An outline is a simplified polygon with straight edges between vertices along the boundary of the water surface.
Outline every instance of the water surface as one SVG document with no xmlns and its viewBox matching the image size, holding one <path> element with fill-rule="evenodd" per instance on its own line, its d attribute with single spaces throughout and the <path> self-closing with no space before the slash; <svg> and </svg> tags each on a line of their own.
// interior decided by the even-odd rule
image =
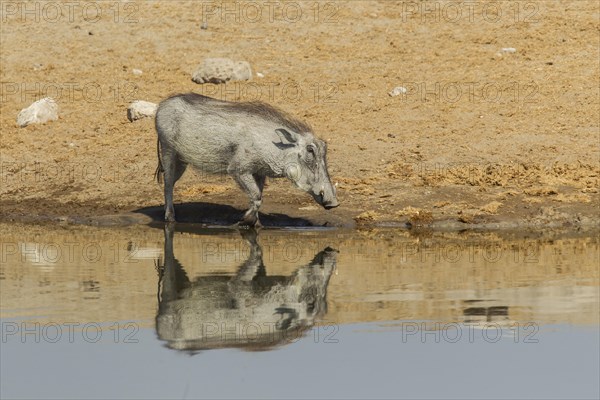
<svg viewBox="0 0 600 400">
<path fill-rule="evenodd" d="M 257 397 L 288 398 L 320 397 L 355 398 L 523 398 L 596 398 L 600 395 L 599 276 L 599 241 L 597 236 L 541 234 L 410 233 L 396 230 L 262 230 L 257 234 L 226 229 L 204 229 L 191 225 L 179 225 L 173 230 L 140 226 L 115 229 L 3 225 L 0 283 L 2 398 L 234 398 Z"/>
</svg>

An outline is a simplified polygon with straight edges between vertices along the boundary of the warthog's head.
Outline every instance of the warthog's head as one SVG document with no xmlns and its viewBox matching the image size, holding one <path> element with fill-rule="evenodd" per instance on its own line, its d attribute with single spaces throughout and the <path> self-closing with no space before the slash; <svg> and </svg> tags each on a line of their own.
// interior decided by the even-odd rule
<svg viewBox="0 0 600 400">
<path fill-rule="evenodd" d="M 280 138 L 283 144 L 282 150 L 288 153 L 286 156 L 285 174 L 296 186 L 312 195 L 315 201 L 327 209 L 336 208 L 339 204 L 336 195 L 336 191 L 330 180 L 327 167 L 326 155 L 327 151 L 327 146 L 325 142 L 316 138 L 310 133 L 300 135 L 289 131 L 285 129 L 277 129 L 276 131 Z"/>
</svg>

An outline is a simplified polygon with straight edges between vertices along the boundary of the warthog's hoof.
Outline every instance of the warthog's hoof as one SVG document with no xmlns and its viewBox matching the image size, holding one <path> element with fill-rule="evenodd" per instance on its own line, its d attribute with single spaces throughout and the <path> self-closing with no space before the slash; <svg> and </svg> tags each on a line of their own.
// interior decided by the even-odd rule
<svg viewBox="0 0 600 400">
<path fill-rule="evenodd" d="M 257 217 L 247 217 L 245 216 L 244 218 L 234 225 L 236 226 L 243 229 L 252 228 L 258 228 L 262 227 L 262 225 Z"/>
<path fill-rule="evenodd" d="M 175 212 L 174 214 L 173 210 L 168 210 L 166 211 L 165 212 L 165 222 L 175 222 Z"/>
</svg>

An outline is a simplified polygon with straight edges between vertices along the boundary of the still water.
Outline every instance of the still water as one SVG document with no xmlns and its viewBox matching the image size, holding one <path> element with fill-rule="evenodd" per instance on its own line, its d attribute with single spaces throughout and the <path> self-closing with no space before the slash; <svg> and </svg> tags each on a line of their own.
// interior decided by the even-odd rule
<svg viewBox="0 0 600 400">
<path fill-rule="evenodd" d="M 263 229 L 257 233 L 180 224 L 173 229 L 141 226 L 110 228 L 1 225 L 0 304 L 1 331 L 0 373 L 2 398 L 506 398 L 596 398 L 600 397 L 600 319 L 599 240 L 597 235 L 405 232 L 397 230 L 353 230 Z"/>
</svg>

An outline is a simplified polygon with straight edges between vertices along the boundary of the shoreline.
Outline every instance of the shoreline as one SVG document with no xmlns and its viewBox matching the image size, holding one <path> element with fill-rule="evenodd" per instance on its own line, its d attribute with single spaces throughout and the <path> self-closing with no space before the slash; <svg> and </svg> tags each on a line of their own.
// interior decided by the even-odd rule
<svg viewBox="0 0 600 400">
<path fill-rule="evenodd" d="M 361 217 L 366 213 L 356 210 L 343 209 L 338 212 L 311 213 L 304 210 L 285 213 L 283 204 L 278 204 L 274 207 L 269 207 L 269 213 L 261 213 L 262 229 L 307 230 L 333 229 L 350 230 L 389 229 L 411 232 L 460 232 L 464 231 L 486 233 L 551 231 L 600 233 L 600 215 L 595 207 L 586 207 L 584 211 L 565 208 L 553 213 L 513 216 L 497 214 L 478 221 L 465 222 L 456 217 L 433 216 L 421 221 L 413 216 L 374 219 Z M 71 204 L 66 206 L 54 205 L 44 202 L 43 213 L 25 201 L 16 203 L 0 202 L 0 223 L 9 224 L 109 227 L 118 228 L 135 225 L 162 225 L 162 205 L 132 209 L 116 210 L 110 207 L 96 203 L 90 204 Z M 243 214 L 243 209 L 220 204 L 208 203 L 184 203 L 175 205 L 182 212 L 177 224 L 181 226 L 193 226 L 205 229 L 239 229 L 233 226 L 239 216 Z M 35 199 L 35 204 L 44 201 Z M 28 213 L 23 210 L 29 209 L 34 211 Z"/>
</svg>

